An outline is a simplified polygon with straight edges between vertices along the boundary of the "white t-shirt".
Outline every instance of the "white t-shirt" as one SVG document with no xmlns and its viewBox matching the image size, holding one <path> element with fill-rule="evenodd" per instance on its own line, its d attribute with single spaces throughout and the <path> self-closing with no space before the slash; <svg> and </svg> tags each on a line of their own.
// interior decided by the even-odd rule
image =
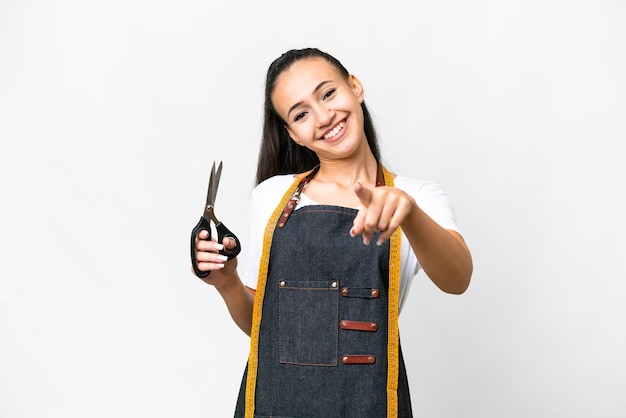
<svg viewBox="0 0 626 418">
<path fill-rule="evenodd" d="M 245 264 L 246 268 L 242 277 L 243 284 L 250 288 L 256 289 L 258 274 L 258 269 L 262 253 L 264 232 L 268 221 L 277 206 L 288 189 L 294 182 L 294 175 L 277 175 L 266 180 L 255 187 L 251 195 L 249 213 L 249 236 Z M 459 232 L 455 218 L 454 211 L 447 195 L 441 186 L 431 182 L 414 180 L 403 176 L 397 176 L 394 180 L 394 186 L 404 191 L 415 199 L 418 206 L 437 223 L 444 228 Z M 402 232 L 401 249 L 400 282 L 400 308 L 402 308 L 413 278 L 421 268 L 406 236 Z M 304 191 L 296 208 L 318 204 L 306 196 Z"/>
</svg>

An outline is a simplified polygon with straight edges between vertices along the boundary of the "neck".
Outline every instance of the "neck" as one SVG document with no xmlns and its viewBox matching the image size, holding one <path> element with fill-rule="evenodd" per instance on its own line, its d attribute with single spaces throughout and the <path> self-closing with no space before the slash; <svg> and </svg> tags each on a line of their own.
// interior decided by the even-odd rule
<svg viewBox="0 0 626 418">
<path fill-rule="evenodd" d="M 320 160 L 320 170 L 315 177 L 316 180 L 322 182 L 332 182 L 344 187 L 352 187 L 355 182 L 359 181 L 365 185 L 374 186 L 376 183 L 378 171 L 378 165 L 374 157 L 371 154 L 360 160 L 332 160 L 328 161 Z"/>
</svg>

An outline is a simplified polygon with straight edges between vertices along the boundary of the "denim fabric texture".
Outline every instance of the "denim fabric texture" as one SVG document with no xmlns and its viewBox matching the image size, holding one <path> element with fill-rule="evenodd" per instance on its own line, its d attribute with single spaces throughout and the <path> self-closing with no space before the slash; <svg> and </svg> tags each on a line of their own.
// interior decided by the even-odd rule
<svg viewBox="0 0 626 418">
<path fill-rule="evenodd" d="M 275 230 L 272 246 L 260 327 L 255 417 L 342 418 L 387 417 L 387 298 L 389 259 L 389 244 L 364 246 L 360 237 L 350 237 L 349 232 L 357 210 L 334 206 L 316 205 L 296 209 L 284 228 Z M 399 417 L 411 417 L 411 406 L 404 362 L 400 354 L 398 403 Z M 372 322 L 378 326 L 373 332 L 339 328 L 340 320 Z M 346 355 L 370 355 L 375 357 L 375 362 L 367 364 L 344 364 L 341 359 Z M 244 375 L 235 417 L 243 416 L 245 385 Z M 376 298 L 369 297 L 373 288 L 380 292 Z"/>
</svg>

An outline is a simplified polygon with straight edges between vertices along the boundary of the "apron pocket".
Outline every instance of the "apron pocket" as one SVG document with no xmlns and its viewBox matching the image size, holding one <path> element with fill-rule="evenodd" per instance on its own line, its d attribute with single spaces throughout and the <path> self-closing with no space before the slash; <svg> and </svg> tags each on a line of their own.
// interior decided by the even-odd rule
<svg viewBox="0 0 626 418">
<path fill-rule="evenodd" d="M 336 366 L 338 355 L 338 329 L 339 285 L 337 281 L 279 281 L 279 359 L 281 363 L 318 366 Z"/>
</svg>

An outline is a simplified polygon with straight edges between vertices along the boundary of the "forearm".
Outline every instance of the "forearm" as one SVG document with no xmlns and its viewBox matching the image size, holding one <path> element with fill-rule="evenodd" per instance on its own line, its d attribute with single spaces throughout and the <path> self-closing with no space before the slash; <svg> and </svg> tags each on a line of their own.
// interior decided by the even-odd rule
<svg viewBox="0 0 626 418">
<path fill-rule="evenodd" d="M 438 287 L 445 292 L 455 294 L 461 294 L 468 288 L 473 268 L 471 255 L 461 235 L 453 231 L 444 229 L 435 222 L 413 202 L 411 211 L 402 224 L 402 228 L 410 243 L 412 248 L 425 272 Z"/>
<path fill-rule="evenodd" d="M 219 286 L 215 286 L 226 304 L 232 318 L 239 328 L 250 336 L 252 323 L 252 315 L 254 300 L 254 296 L 253 292 L 244 286 L 235 269 L 230 278 L 223 284 Z"/>
</svg>

